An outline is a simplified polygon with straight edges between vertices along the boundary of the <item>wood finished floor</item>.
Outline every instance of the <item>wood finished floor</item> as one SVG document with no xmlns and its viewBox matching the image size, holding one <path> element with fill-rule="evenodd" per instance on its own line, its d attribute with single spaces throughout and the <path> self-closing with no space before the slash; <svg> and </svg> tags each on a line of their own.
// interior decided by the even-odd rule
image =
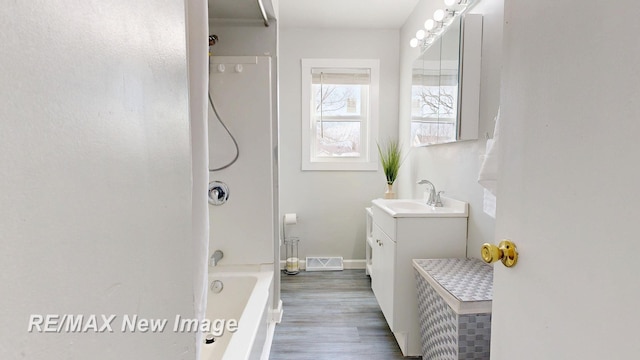
<svg viewBox="0 0 640 360">
<path fill-rule="evenodd" d="M 394 337 L 387 324 L 370 287 L 370 280 L 363 270 L 346 270 L 333 272 L 301 272 L 296 275 L 282 275 L 281 295 L 284 313 L 282 322 L 276 327 L 269 360 L 361 360 L 387 360 L 404 359 Z"/>
</svg>

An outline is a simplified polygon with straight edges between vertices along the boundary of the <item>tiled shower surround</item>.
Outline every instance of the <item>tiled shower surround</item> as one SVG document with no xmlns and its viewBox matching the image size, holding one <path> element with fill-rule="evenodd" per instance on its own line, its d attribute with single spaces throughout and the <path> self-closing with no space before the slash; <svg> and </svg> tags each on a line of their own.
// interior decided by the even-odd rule
<svg viewBox="0 0 640 360">
<path fill-rule="evenodd" d="M 492 267 L 474 259 L 432 259 L 428 260 L 415 260 L 416 264 L 426 271 L 436 285 L 432 285 L 416 268 L 415 273 L 417 288 L 423 360 L 480 359 L 490 359 L 490 343 L 491 315 L 490 310 L 472 314 L 465 305 L 477 304 L 482 302 L 490 307 L 492 288 Z M 433 286 L 439 286 L 452 295 L 459 304 L 459 308 L 463 314 L 457 314 Z"/>
</svg>

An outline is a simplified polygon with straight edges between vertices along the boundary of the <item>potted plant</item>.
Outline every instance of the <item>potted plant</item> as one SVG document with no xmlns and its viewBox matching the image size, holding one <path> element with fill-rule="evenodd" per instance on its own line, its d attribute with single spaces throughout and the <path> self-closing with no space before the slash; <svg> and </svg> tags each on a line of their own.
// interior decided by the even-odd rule
<svg viewBox="0 0 640 360">
<path fill-rule="evenodd" d="M 382 148 L 379 143 L 377 145 L 380 158 L 387 182 L 387 189 L 385 193 L 384 198 L 390 199 L 395 198 L 395 193 L 393 190 L 393 185 L 398 175 L 399 168 L 401 164 L 401 149 L 398 141 L 392 140 L 388 140 L 386 146 Z"/>
</svg>

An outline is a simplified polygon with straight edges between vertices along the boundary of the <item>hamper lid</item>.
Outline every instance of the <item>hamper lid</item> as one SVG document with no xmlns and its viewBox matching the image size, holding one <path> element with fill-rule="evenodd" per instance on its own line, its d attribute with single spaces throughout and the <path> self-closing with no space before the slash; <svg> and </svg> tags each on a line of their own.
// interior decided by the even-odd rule
<svg viewBox="0 0 640 360">
<path fill-rule="evenodd" d="M 491 312 L 491 307 L 493 284 L 493 267 L 477 259 L 462 259 L 453 258 L 449 259 L 414 259 L 414 267 L 434 288 L 440 294 L 453 310 L 459 313 L 480 313 Z"/>
</svg>

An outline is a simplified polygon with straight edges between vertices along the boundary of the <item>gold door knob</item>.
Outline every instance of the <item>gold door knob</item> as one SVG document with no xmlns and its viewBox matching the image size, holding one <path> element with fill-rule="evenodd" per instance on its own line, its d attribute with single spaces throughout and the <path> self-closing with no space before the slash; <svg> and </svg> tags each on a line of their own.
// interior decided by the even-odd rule
<svg viewBox="0 0 640 360">
<path fill-rule="evenodd" d="M 487 263 L 492 263 L 500 259 L 506 267 L 512 267 L 517 263 L 518 255 L 517 249 L 515 244 L 508 240 L 502 240 L 497 247 L 492 244 L 486 243 L 482 245 L 481 250 L 481 255 L 483 260 Z"/>
</svg>

